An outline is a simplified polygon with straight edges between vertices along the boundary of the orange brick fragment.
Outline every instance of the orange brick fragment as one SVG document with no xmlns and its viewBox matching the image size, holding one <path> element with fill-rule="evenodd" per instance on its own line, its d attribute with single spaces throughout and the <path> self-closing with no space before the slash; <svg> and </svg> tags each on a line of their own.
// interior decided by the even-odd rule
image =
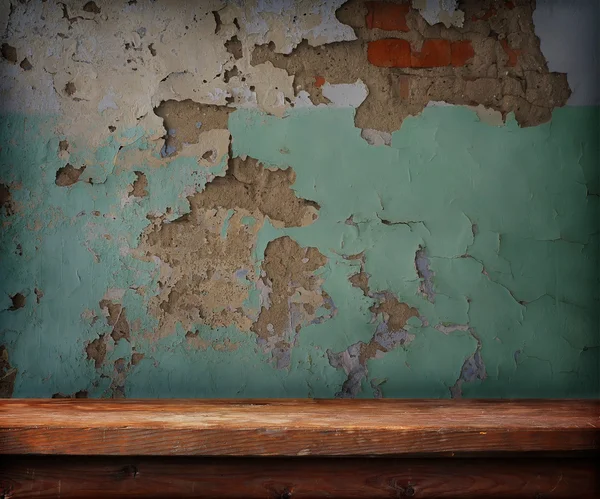
<svg viewBox="0 0 600 499">
<path fill-rule="evenodd" d="M 512 67 L 517 66 L 518 57 L 521 53 L 521 50 L 517 49 L 512 49 L 509 45 L 506 39 L 500 40 L 501 45 L 505 52 L 508 56 L 507 66 Z"/>
<path fill-rule="evenodd" d="M 369 62 L 374 65 L 380 67 L 392 67 L 403 68 L 410 67 L 411 63 L 411 49 L 408 41 L 400 39 L 381 39 L 369 42 L 367 54 Z"/>
<path fill-rule="evenodd" d="M 456 41 L 452 42 L 451 47 L 451 62 L 452 66 L 456 67 L 460 67 L 465 65 L 467 61 L 474 57 L 474 50 L 472 44 L 470 40 L 465 40 L 461 41 Z"/>
<path fill-rule="evenodd" d="M 411 56 L 411 67 L 416 68 L 424 68 L 450 66 L 451 62 L 451 45 L 449 40 L 439 39 L 428 39 L 424 41 L 420 52 L 414 52 Z"/>
<path fill-rule="evenodd" d="M 399 31 L 408 32 L 409 28 L 406 22 L 406 17 L 411 5 L 407 3 L 399 4 L 380 1 L 368 1 L 366 4 L 368 11 L 366 18 L 366 22 L 367 28 L 371 29 L 376 28 L 388 31 Z"/>
<path fill-rule="evenodd" d="M 316 76 L 315 79 L 315 86 L 318 88 L 322 87 L 325 83 L 326 81 L 324 77 L 320 76 Z"/>
</svg>

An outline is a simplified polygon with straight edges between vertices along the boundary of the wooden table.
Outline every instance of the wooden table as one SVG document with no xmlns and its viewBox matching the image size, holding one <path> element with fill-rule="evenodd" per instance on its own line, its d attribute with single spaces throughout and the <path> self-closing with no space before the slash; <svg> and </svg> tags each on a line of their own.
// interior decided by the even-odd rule
<svg viewBox="0 0 600 499">
<path fill-rule="evenodd" d="M 116 400 L 71 399 L 37 400 L 10 399 L 0 402 L 0 498 L 57 497 L 225 497 L 230 498 L 385 497 L 487 497 L 600 497 L 596 466 L 593 459 L 599 448 L 600 401 L 562 400 L 477 401 L 473 400 Z"/>
</svg>

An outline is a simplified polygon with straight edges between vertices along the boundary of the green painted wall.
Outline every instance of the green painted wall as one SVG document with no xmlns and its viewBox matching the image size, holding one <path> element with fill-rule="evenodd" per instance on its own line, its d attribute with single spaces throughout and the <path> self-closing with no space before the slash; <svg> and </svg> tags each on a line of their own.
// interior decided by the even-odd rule
<svg viewBox="0 0 600 499">
<path fill-rule="evenodd" d="M 158 320 L 148 313 L 149 300 L 158 293 L 158 263 L 138 259 L 133 252 L 152 212 L 166 213 L 172 221 L 190 210 L 185 196 L 225 172 L 227 161 L 212 169 L 199 166 L 193 157 L 179 157 L 159 167 L 130 157 L 160 157 L 149 138 L 155 130 L 131 129 L 101 145 L 73 143 L 70 164 L 83 164 L 101 180 L 94 183 L 78 182 L 67 188 L 55 185 L 56 171 L 67 163 L 59 158 L 59 138 L 54 131 L 57 115 L 5 114 L 1 116 L 0 180 L 10 186 L 12 213 L 2 210 L 0 242 L 0 333 L 13 369 L 17 369 L 13 397 L 46 397 L 86 390 L 92 397 L 114 396 L 116 389 L 128 397 L 333 397 L 336 393 L 366 397 L 449 397 L 452 391 L 470 397 L 596 397 L 599 389 L 599 306 L 598 107 L 567 107 L 554 110 L 550 123 L 521 129 L 510 115 L 505 126 L 496 127 L 481 122 L 473 111 L 460 107 L 427 107 L 419 117 L 409 117 L 393 135 L 391 147 L 368 145 L 354 125 L 354 110 L 325 107 L 291 110 L 282 119 L 252 110 L 237 110 L 229 116 L 233 156 L 248 155 L 273 168 L 294 168 L 296 196 L 319 203 L 319 217 L 311 226 L 278 229 L 267 221 L 260 228 L 254 254 L 259 269 L 268 242 L 286 234 L 302 246 L 317 248 L 328 260 L 317 272 L 334 310 L 316 310 L 314 320 L 300 328 L 288 368 L 278 368 L 252 332 L 196 325 L 208 348 L 191 348 L 182 326 L 163 339 L 153 336 Z M 110 331 L 98 304 L 110 289 L 118 291 L 129 322 L 138 324 L 129 341 L 108 339 L 106 360 L 97 368 L 85 353 L 87 343 Z M 352 345 L 369 342 L 377 332 L 389 334 L 394 347 L 364 362 L 356 372 L 347 373 L 330 359 L 347 349 L 346 361 L 351 358 Z M 386 290 L 419 312 L 401 331 L 387 331 L 386 317 L 369 310 Z M 124 203 L 137 170 L 148 178 L 148 196 Z M 371 297 L 352 285 L 348 279 L 360 270 L 361 260 L 347 257 L 363 253 Z M 249 281 L 247 310 L 258 309 L 258 289 Z M 20 292 L 25 296 L 25 306 L 14 310 L 11 297 Z M 236 344 L 236 349 L 217 348 L 225 338 Z M 145 355 L 139 362 L 131 362 L 133 353 Z M 136 149 L 145 153 L 121 159 Z"/>
</svg>

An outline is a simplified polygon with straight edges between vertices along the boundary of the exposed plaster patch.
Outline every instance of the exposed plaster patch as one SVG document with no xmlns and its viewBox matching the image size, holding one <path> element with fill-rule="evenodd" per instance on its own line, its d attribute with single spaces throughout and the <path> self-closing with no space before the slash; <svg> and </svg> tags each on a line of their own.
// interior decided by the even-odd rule
<svg viewBox="0 0 600 499">
<path fill-rule="evenodd" d="M 117 303 L 112 303 L 110 300 L 102 299 L 99 304 L 100 308 L 105 315 L 108 325 L 112 327 L 111 331 L 109 333 L 115 343 L 122 339 L 131 340 L 130 333 L 130 326 L 127 320 L 126 313 L 126 309 Z"/>
<path fill-rule="evenodd" d="M 93 360 L 96 369 L 100 369 L 106 357 L 107 349 L 106 340 L 106 336 L 103 334 L 97 338 L 87 344 L 85 350 L 88 360 Z"/>
<path fill-rule="evenodd" d="M 55 183 L 57 186 L 64 187 L 70 186 L 78 182 L 81 176 L 87 167 L 84 165 L 79 168 L 75 168 L 72 164 L 67 163 L 64 167 L 62 167 L 57 171 L 56 176 Z"/>
<path fill-rule="evenodd" d="M 201 134 L 215 129 L 226 130 L 229 114 L 234 109 L 223 106 L 202 104 L 189 99 L 181 101 L 171 100 L 163 102 L 153 110 L 163 121 L 166 132 L 163 156 L 171 156 L 182 150 L 186 145 L 199 143 Z"/>
<path fill-rule="evenodd" d="M 409 306 L 405 303 L 400 302 L 397 297 L 387 291 L 374 294 L 378 302 L 369 309 L 376 316 L 382 314 L 383 322 L 387 324 L 387 328 L 391 331 L 400 331 L 411 317 L 418 317 L 418 311 L 414 308 Z"/>
<path fill-rule="evenodd" d="M 188 347 L 192 348 L 194 350 L 198 350 L 205 351 L 210 347 L 210 342 L 205 340 L 200 337 L 199 331 L 192 332 L 188 331 L 185 335 L 186 342 Z"/>
<path fill-rule="evenodd" d="M 365 296 L 369 296 L 370 292 L 369 287 L 369 275 L 362 269 L 360 272 L 351 276 L 349 280 L 353 287 L 357 287 L 362 291 Z"/>
<path fill-rule="evenodd" d="M 352 345 L 342 352 L 334 353 L 329 350 L 327 352 L 329 362 L 332 367 L 343 370 L 346 373 L 347 377 L 342 386 L 340 392 L 336 393 L 336 398 L 354 398 L 362 389 L 361 385 L 362 381 L 367 375 L 367 369 L 365 365 L 360 362 L 360 357 L 361 351 L 365 344 L 361 342 Z"/>
<path fill-rule="evenodd" d="M 466 324 L 449 324 L 451 325 L 445 324 L 439 324 L 435 326 L 435 329 L 447 335 L 457 331 L 469 331 L 470 329 L 468 325 Z"/>
<path fill-rule="evenodd" d="M 257 334 L 259 344 L 274 357 L 277 368 L 286 368 L 290 366 L 291 352 L 301 327 L 309 324 L 316 319 L 316 311 L 321 307 L 329 308 L 321 288 L 323 279 L 314 273 L 327 263 L 327 259 L 315 247 L 303 248 L 291 238 L 285 236 L 269 242 L 266 248 L 262 269 L 266 275 L 262 278 L 269 281 L 271 288 L 269 307 L 262 307 L 257 320 L 250 328 Z"/>
<path fill-rule="evenodd" d="M 369 309 L 373 315 L 372 322 L 378 322 L 378 325 L 369 343 L 365 343 L 361 341 L 351 345 L 344 351 L 337 353 L 327 350 L 327 354 L 330 365 L 335 368 L 344 370 L 348 377 L 335 397 L 346 398 L 355 398 L 362 390 L 362 382 L 368 378 L 367 360 L 380 358 L 386 353 L 400 346 L 406 347 L 414 340 L 415 335 L 408 332 L 406 328 L 408 321 L 414 317 L 419 317 L 418 310 L 400 301 L 389 291 L 370 293 L 369 288 L 368 275 L 364 273 L 362 260 L 364 256 L 361 254 L 353 256 L 361 259 L 361 272 L 350 277 L 350 281 L 353 286 L 361 288 L 365 296 L 370 296 L 376 301 Z M 372 379 L 371 382 L 375 395 L 381 395 L 381 390 L 374 387 Z"/>
<path fill-rule="evenodd" d="M 458 399 L 462 398 L 462 388 L 464 384 L 478 380 L 483 381 L 487 376 L 486 369 L 481 354 L 481 344 L 479 339 L 474 335 L 477 340 L 477 347 L 474 353 L 466 359 L 461 369 L 460 377 L 450 389 L 451 397 Z"/>
<path fill-rule="evenodd" d="M 134 197 L 140 198 L 144 197 L 148 195 L 148 191 L 146 189 L 148 185 L 148 181 L 146 176 L 143 172 L 135 171 L 136 179 L 133 183 L 131 187 L 131 195 Z"/>
<path fill-rule="evenodd" d="M 145 353 L 133 352 L 131 358 L 131 365 L 134 366 L 135 366 L 140 363 L 145 356 Z"/>
<path fill-rule="evenodd" d="M 386 353 L 400 346 L 404 347 L 414 340 L 414 336 L 402 328 L 395 330 L 391 330 L 386 322 L 381 322 L 369 343 L 359 342 L 352 345 L 342 352 L 337 353 L 327 350 L 327 354 L 330 365 L 337 369 L 341 369 L 348 375 L 339 392 L 335 394 L 337 398 L 355 398 L 362 390 L 362 382 L 368 378 L 367 360 L 379 358 Z"/>
<path fill-rule="evenodd" d="M 435 293 L 433 283 L 434 272 L 430 268 L 430 264 L 429 259 L 424 248 L 420 248 L 416 253 L 415 258 L 415 266 L 418 275 L 421 280 L 419 287 L 420 293 L 424 295 L 430 303 L 435 303 Z"/>
<path fill-rule="evenodd" d="M 150 312 L 159 319 L 159 336 L 172 334 L 178 321 L 188 331 L 196 324 L 204 324 L 214 327 L 234 325 L 243 331 L 249 331 L 259 311 L 246 303 L 251 287 L 258 283 L 253 256 L 258 232 L 268 216 L 273 226 L 294 227 L 309 225 L 317 218 L 318 206 L 313 202 L 297 198 L 290 187 L 295 178 L 294 170 L 268 170 L 251 158 L 232 158 L 225 177 L 216 177 L 204 190 L 189 197 L 191 212 L 172 222 L 167 222 L 161 218 L 155 219 L 145 232 L 138 250 L 139 257 L 156 261 L 160 269 L 159 294 L 150 301 Z M 255 222 L 247 223 L 249 217 Z M 238 273 L 243 270 L 243 277 Z"/>
<path fill-rule="evenodd" d="M 251 213 L 257 210 L 264 216 L 269 217 L 274 226 L 287 227 L 297 227 L 309 225 L 317 219 L 319 206 L 314 202 L 304 199 L 298 198 L 290 187 L 294 184 L 296 174 L 291 168 L 283 169 L 267 169 L 256 160 L 248 157 L 244 159 L 236 158 L 230 159 L 227 174 L 223 177 L 217 177 L 207 185 L 204 191 L 195 195 L 191 201 L 192 209 L 211 209 L 215 208 L 234 209 L 243 209 Z"/>
</svg>

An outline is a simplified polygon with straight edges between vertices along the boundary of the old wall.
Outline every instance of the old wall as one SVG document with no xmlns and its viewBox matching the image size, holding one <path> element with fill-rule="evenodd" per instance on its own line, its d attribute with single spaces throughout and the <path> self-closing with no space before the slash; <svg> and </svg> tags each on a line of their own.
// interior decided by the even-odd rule
<svg viewBox="0 0 600 499">
<path fill-rule="evenodd" d="M 0 137 L 0 397 L 74 397 L 416 397 L 595 396 L 599 390 L 598 105 L 596 3 L 555 0 L 415 0 L 411 3 L 355 0 L 191 1 L 48 1 L 1 0 L 0 95 L 2 99 Z"/>
</svg>

